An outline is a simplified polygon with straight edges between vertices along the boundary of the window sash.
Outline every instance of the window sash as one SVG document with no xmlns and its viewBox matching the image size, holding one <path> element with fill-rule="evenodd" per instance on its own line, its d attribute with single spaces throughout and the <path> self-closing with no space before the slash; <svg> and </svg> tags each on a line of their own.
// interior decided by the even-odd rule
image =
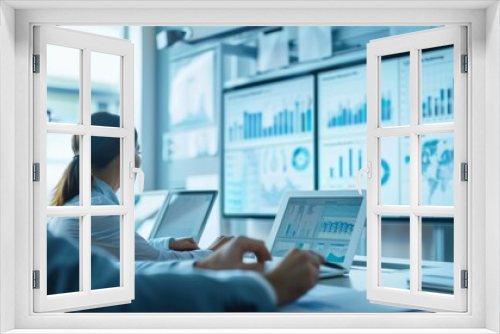
<svg viewBox="0 0 500 334">
<path fill-rule="evenodd" d="M 129 41 L 58 28 L 40 26 L 34 28 L 34 54 L 40 54 L 40 73 L 34 75 L 34 161 L 40 163 L 40 182 L 34 183 L 34 270 L 40 270 L 40 289 L 34 289 L 34 312 L 72 311 L 131 302 L 134 296 L 134 179 L 130 177 L 129 162 L 135 162 L 135 135 L 133 113 L 133 46 Z M 80 50 L 80 124 L 64 124 L 48 123 L 45 112 L 47 103 L 47 48 L 48 44 L 72 48 Z M 80 216 L 80 292 L 47 295 L 47 218 L 57 216 Z M 49 133 L 71 134 L 80 136 L 80 206 L 54 207 L 47 206 L 46 171 L 47 162 L 46 149 L 46 138 Z M 99 52 L 121 56 L 121 100 L 121 128 L 110 128 L 91 125 L 91 52 Z M 120 215 L 120 286 L 115 288 L 91 290 L 91 219 L 92 215 Z M 117 206 L 91 206 L 91 162 L 90 145 L 92 136 L 121 138 L 121 172 L 122 204 Z"/>
<path fill-rule="evenodd" d="M 460 162 L 467 162 L 466 132 L 466 76 L 460 73 L 460 56 L 467 53 L 465 40 L 467 28 L 455 26 L 430 30 L 376 40 L 369 43 L 367 47 L 367 81 L 368 85 L 367 100 L 368 115 L 367 120 L 367 143 L 368 161 L 372 161 L 372 178 L 367 181 L 368 208 L 367 213 L 367 297 L 373 302 L 384 304 L 429 310 L 461 311 L 467 311 L 467 289 L 461 289 L 460 271 L 467 268 L 466 226 L 467 202 L 467 183 L 460 181 Z M 421 50 L 448 45 L 454 45 L 454 122 L 439 124 L 419 124 L 421 116 L 420 110 Z M 421 258 L 422 237 L 419 217 L 430 215 L 446 217 L 454 217 L 454 296 L 442 295 L 420 291 L 422 263 Z M 420 135 L 437 133 L 454 133 L 454 207 L 446 207 L 424 206 L 420 205 L 421 184 L 421 158 Z M 410 290 L 404 290 L 381 287 L 381 214 L 396 215 L 404 214 L 410 216 Z M 382 128 L 380 123 L 381 65 L 381 56 L 410 52 L 410 126 Z M 410 205 L 402 206 L 381 205 L 380 166 L 380 152 L 381 138 L 393 136 L 410 136 L 410 201 Z"/>
</svg>

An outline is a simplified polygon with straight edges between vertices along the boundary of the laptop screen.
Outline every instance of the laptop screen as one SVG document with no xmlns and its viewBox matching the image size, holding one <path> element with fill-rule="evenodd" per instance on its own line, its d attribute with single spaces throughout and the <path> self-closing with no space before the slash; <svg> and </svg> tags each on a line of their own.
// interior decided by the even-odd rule
<svg viewBox="0 0 500 334">
<path fill-rule="evenodd" d="M 166 200 L 168 193 L 167 191 L 154 191 L 150 192 L 146 192 L 138 197 L 135 206 L 135 212 L 134 214 L 136 231 L 145 238 L 148 238 L 153 228 L 157 218 Z"/>
<path fill-rule="evenodd" d="M 217 191 L 181 191 L 179 192 L 174 192 L 170 194 L 166 208 L 158 227 L 155 232 L 153 238 L 168 237 L 193 237 L 198 243 L 200 238 L 217 194 Z"/>
<path fill-rule="evenodd" d="M 351 242 L 357 242 L 353 235 L 363 199 L 363 197 L 346 197 L 342 198 L 316 197 L 307 197 L 301 198 L 293 197 L 288 200 L 271 252 L 273 256 L 282 257 L 289 249 L 296 248 L 314 251 L 324 256 L 326 261 L 343 264 Z"/>
</svg>

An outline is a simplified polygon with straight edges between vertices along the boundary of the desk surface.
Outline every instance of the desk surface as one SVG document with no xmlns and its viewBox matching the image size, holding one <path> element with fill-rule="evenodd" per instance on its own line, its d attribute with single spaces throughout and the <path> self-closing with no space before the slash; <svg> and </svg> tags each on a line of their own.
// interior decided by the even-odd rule
<svg viewBox="0 0 500 334">
<path fill-rule="evenodd" d="M 374 304 L 369 302 L 366 297 L 366 268 L 361 268 L 353 267 L 348 275 L 322 280 L 304 296 L 294 303 L 280 308 L 281 312 L 413 312 L 418 311 L 410 309 Z M 384 282 L 389 283 L 391 287 L 400 287 L 406 289 L 407 285 L 406 279 L 407 275 L 407 271 L 387 271 L 382 273 Z"/>
</svg>

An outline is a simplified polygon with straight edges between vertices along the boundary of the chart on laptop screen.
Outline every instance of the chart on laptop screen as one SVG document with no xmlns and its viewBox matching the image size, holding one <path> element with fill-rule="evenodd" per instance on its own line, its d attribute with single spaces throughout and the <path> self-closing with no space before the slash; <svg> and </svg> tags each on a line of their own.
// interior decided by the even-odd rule
<svg viewBox="0 0 500 334">
<path fill-rule="evenodd" d="M 355 226 L 362 200 L 362 198 L 341 198 L 337 199 L 327 198 L 291 198 L 288 203 L 281 222 L 274 245 L 271 251 L 273 256 L 284 256 L 289 249 L 296 248 L 314 251 L 324 256 L 326 261 L 340 263 L 344 262 L 349 245 Z"/>
</svg>

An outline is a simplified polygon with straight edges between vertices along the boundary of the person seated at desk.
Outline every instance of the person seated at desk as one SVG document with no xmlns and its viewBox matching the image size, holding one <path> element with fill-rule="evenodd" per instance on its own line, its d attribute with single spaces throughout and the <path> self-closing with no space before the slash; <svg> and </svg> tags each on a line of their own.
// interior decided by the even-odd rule
<svg viewBox="0 0 500 334">
<path fill-rule="evenodd" d="M 289 252 L 280 264 L 263 274 L 255 270 L 263 270 L 264 262 L 270 259 L 269 252 L 261 241 L 238 236 L 229 241 L 207 258 L 198 262 L 188 261 L 159 263 L 149 261 L 142 270 L 136 270 L 135 281 L 135 299 L 128 304 L 91 309 L 87 312 L 213 312 L 232 311 L 239 312 L 260 311 L 265 312 L 276 311 L 276 307 L 294 301 L 311 289 L 318 281 L 319 267 L 324 260 L 320 255 L 296 249 Z M 47 293 L 51 295 L 68 291 L 79 291 L 79 251 L 76 244 L 69 239 L 57 237 L 47 232 L 47 258 L 53 259 L 47 265 Z M 119 286 L 119 268 L 97 249 L 92 249 L 91 260 L 91 277 L 93 288 Z M 255 253 L 258 263 L 243 263 L 243 255 L 249 252 Z"/>
<path fill-rule="evenodd" d="M 91 170 L 92 174 L 91 205 L 121 205 L 115 193 L 120 187 L 120 138 L 91 136 Z M 192 238 L 186 238 L 176 239 L 167 237 L 155 239 L 149 242 L 135 232 L 135 260 L 163 261 L 189 259 L 204 259 L 230 239 L 224 236 L 220 237 L 206 250 L 200 250 Z M 74 158 L 67 167 L 54 190 L 51 202 L 51 206 L 78 206 L 80 202 L 79 189 L 79 136 L 73 136 L 71 144 L 74 154 Z M 120 216 L 92 216 L 91 227 L 91 233 L 92 245 L 101 247 L 119 259 L 120 243 Z M 48 229 L 55 235 L 75 239 L 79 239 L 79 217 L 52 217 L 48 224 Z M 106 112 L 98 112 L 91 115 L 91 124 L 95 126 L 120 127 L 120 117 Z M 140 148 L 136 130 L 135 135 L 136 150 L 135 158 L 136 166 L 141 166 Z"/>
</svg>

